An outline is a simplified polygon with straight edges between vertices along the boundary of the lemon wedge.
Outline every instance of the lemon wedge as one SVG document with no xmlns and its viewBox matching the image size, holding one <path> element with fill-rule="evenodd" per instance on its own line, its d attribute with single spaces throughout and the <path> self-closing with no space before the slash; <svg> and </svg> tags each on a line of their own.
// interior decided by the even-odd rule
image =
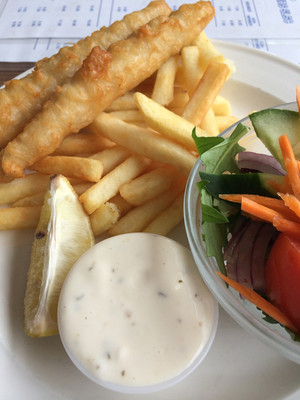
<svg viewBox="0 0 300 400">
<path fill-rule="evenodd" d="M 27 283 L 24 304 L 24 329 L 27 335 L 34 337 L 50 336 L 58 333 L 57 322 L 57 309 L 60 292 L 66 276 L 77 259 L 94 244 L 94 237 L 91 227 L 89 218 L 85 213 L 77 196 L 67 178 L 61 175 L 56 175 L 50 178 L 50 185 L 44 201 L 38 226 L 36 230 L 32 248 L 30 265 L 27 277 Z"/>
</svg>

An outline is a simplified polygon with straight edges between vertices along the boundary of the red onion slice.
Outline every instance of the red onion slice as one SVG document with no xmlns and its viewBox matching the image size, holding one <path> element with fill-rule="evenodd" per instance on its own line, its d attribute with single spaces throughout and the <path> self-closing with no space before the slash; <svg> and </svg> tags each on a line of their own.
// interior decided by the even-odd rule
<svg viewBox="0 0 300 400">
<path fill-rule="evenodd" d="M 240 240 L 248 226 L 248 221 L 243 221 L 241 224 L 240 221 L 238 227 L 236 226 L 231 238 L 225 248 L 224 253 L 224 259 L 226 266 L 227 275 L 231 278 L 235 280 L 237 280 L 237 270 L 238 252 L 239 244 Z"/>
<path fill-rule="evenodd" d="M 252 253 L 251 266 L 251 270 L 253 286 L 254 290 L 261 294 L 265 294 L 265 283 L 264 272 L 268 246 L 278 233 L 272 224 L 267 224 L 267 223 L 262 226 L 255 240 Z"/>
<path fill-rule="evenodd" d="M 243 170 L 242 169 L 259 171 L 263 173 L 268 173 L 280 175 L 285 175 L 286 173 L 279 162 L 271 155 L 262 154 L 248 151 L 244 151 L 237 154 L 237 162 L 239 169 Z"/>
<path fill-rule="evenodd" d="M 255 240 L 256 237 L 263 224 L 263 223 L 255 221 L 250 221 L 250 222 L 242 237 L 240 241 L 238 250 L 237 271 L 237 281 L 248 287 L 252 289 L 253 288 L 251 268 L 252 264 L 251 262 L 252 258 L 252 253 Z"/>
</svg>

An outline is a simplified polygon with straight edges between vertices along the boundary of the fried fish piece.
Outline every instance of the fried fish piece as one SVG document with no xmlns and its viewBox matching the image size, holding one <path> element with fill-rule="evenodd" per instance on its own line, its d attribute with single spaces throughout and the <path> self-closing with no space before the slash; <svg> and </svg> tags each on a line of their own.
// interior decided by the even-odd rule
<svg viewBox="0 0 300 400">
<path fill-rule="evenodd" d="M 134 12 L 125 16 L 123 20 L 114 22 L 111 26 L 102 28 L 86 38 L 81 40 L 76 44 L 62 48 L 58 53 L 49 58 L 46 58 L 38 62 L 32 72 L 21 79 L 15 79 L 7 82 L 5 88 L 0 91 L 0 148 L 4 147 L 8 142 L 16 137 L 22 130 L 29 121 L 41 108 L 43 104 L 56 89 L 57 85 L 62 85 L 71 78 L 74 74 L 82 65 L 83 61 L 91 51 L 93 47 L 98 46 L 102 49 L 106 49 L 113 43 L 127 38 L 140 27 L 160 15 L 169 15 L 171 10 L 164 0 L 154 0 L 143 10 Z"/>
<path fill-rule="evenodd" d="M 188 45 L 207 25 L 214 15 L 214 9 L 210 2 L 201 1 L 194 4 L 185 4 L 165 19 L 159 17 L 142 27 L 128 39 L 116 42 L 106 51 L 95 46 L 81 68 L 70 81 L 57 89 L 55 95 L 45 105 L 42 111 L 27 125 L 22 133 L 7 145 L 3 152 L 2 167 L 6 174 L 16 177 L 22 177 L 26 168 L 45 156 L 53 152 L 67 135 L 77 132 L 82 128 L 92 123 L 96 116 L 111 104 L 113 100 L 132 89 L 156 71 L 169 57 L 178 53 L 182 47 Z"/>
</svg>

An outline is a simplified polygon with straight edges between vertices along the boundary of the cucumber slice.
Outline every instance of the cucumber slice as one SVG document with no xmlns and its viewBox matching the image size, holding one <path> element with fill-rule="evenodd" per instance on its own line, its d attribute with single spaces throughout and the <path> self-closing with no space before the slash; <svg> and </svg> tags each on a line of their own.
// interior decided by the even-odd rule
<svg viewBox="0 0 300 400">
<path fill-rule="evenodd" d="M 296 158 L 300 158 L 300 119 L 298 111 L 275 109 L 267 109 L 250 114 L 249 117 L 256 133 L 259 138 L 272 154 L 281 164 L 284 169 L 284 163 L 282 157 L 278 139 L 283 134 L 287 134 L 293 147 Z"/>
<path fill-rule="evenodd" d="M 207 182 L 205 187 L 212 196 L 216 197 L 220 194 L 253 194 L 272 197 L 278 197 L 276 191 L 270 186 L 270 182 L 275 182 L 278 184 L 282 184 L 285 176 L 263 173 L 232 174 L 213 174 L 200 171 L 199 173 L 202 181 Z"/>
</svg>

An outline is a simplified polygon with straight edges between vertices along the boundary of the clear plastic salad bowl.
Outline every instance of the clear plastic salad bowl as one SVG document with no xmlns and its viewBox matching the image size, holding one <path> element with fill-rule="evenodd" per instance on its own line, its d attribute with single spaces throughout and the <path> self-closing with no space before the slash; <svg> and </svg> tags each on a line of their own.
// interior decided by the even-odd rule
<svg viewBox="0 0 300 400">
<path fill-rule="evenodd" d="M 184 217 L 186 230 L 188 239 L 195 262 L 205 282 L 219 303 L 237 323 L 241 325 L 244 329 L 253 334 L 260 340 L 287 358 L 299 364 L 300 364 L 300 342 L 294 341 L 286 330 L 278 324 L 272 324 L 264 320 L 262 312 L 248 301 L 242 298 L 235 290 L 228 287 L 217 274 L 218 267 L 213 257 L 206 257 L 205 244 L 202 239 L 201 224 L 201 215 L 200 196 L 196 183 L 200 180 L 199 171 L 203 166 L 199 158 L 190 174 L 186 187 L 184 205 Z M 222 136 L 228 136 L 232 133 L 239 122 L 250 128 L 247 139 L 243 142 L 243 147 L 247 142 L 247 150 L 262 152 L 263 145 L 254 133 L 250 119 L 246 117 L 230 127 L 222 133 Z M 274 108 L 282 108 L 290 110 L 297 110 L 297 103 L 289 103 Z"/>
</svg>

